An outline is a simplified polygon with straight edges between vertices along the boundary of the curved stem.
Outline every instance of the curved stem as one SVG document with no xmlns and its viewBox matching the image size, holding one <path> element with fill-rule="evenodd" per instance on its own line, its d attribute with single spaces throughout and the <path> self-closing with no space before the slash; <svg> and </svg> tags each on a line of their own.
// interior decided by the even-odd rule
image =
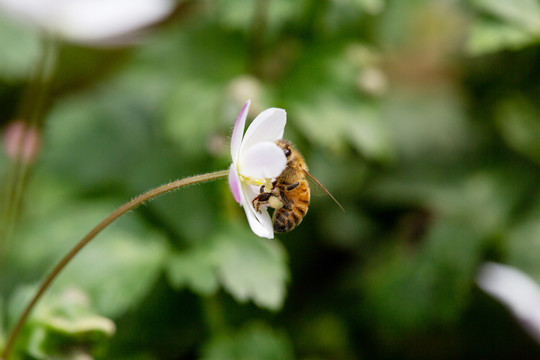
<svg viewBox="0 0 540 360">
<path fill-rule="evenodd" d="M 29 315 L 38 301 L 54 280 L 71 260 L 80 252 L 82 248 L 86 245 L 98 234 L 115 220 L 127 212 L 137 207 L 147 201 L 165 193 L 171 191 L 190 185 L 214 180 L 226 177 L 230 170 L 224 170 L 215 172 L 204 174 L 178 180 L 155 188 L 131 200 L 118 208 L 109 215 L 98 224 L 85 236 L 60 260 L 43 281 L 35 294 L 11 331 L 7 340 L 6 344 L 0 359 L 7 360 L 17 337 Z"/>
</svg>

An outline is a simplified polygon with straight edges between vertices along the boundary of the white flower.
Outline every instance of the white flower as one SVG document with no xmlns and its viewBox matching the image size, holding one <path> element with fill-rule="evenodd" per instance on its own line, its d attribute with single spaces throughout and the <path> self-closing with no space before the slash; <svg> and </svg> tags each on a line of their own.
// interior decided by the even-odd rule
<svg viewBox="0 0 540 360">
<path fill-rule="evenodd" d="M 479 287 L 487 293 L 497 299 L 509 309 L 520 323 L 535 340 L 540 342 L 540 288 L 536 282 L 527 275 L 519 270 L 510 266 L 489 262 L 483 264 L 477 276 L 476 281 Z"/>
<path fill-rule="evenodd" d="M 244 128 L 250 104 L 249 99 L 245 104 L 235 123 L 231 140 L 231 152 L 232 162 L 229 175 L 229 185 L 235 199 L 244 209 L 252 231 L 260 237 L 273 238 L 274 234 L 272 221 L 266 207 L 261 207 L 261 212 L 256 212 L 251 201 L 259 194 L 262 185 L 271 186 L 272 179 L 278 177 L 285 168 L 287 161 L 283 150 L 276 145 L 275 141 L 282 138 L 286 121 L 286 113 L 284 109 L 272 108 L 268 109 L 259 114 L 251 124 L 243 136 Z"/>
<path fill-rule="evenodd" d="M 41 30 L 69 41 L 86 44 L 99 44 L 116 43 L 120 40 L 125 41 L 132 33 L 161 19 L 170 13 L 174 9 L 174 0 L 0 0 L 0 10 L 23 22 L 36 26 Z"/>
</svg>

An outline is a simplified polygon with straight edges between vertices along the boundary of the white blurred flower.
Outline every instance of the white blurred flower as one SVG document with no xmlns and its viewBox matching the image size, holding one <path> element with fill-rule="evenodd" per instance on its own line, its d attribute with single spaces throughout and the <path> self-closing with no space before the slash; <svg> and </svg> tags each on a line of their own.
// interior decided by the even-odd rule
<svg viewBox="0 0 540 360">
<path fill-rule="evenodd" d="M 261 208 L 261 212 L 257 212 L 253 206 L 252 201 L 259 193 L 262 185 L 271 186 L 272 179 L 280 175 L 285 168 L 287 161 L 283 150 L 276 145 L 275 141 L 282 138 L 286 121 L 286 113 L 284 109 L 270 108 L 260 113 L 251 124 L 244 135 L 244 127 L 250 104 L 247 100 L 236 121 L 231 138 L 231 152 L 232 162 L 229 175 L 229 185 L 236 201 L 244 208 L 248 221 L 253 232 L 260 237 L 273 238 L 274 234 L 271 218 L 265 207 Z"/>
<path fill-rule="evenodd" d="M 477 276 L 476 281 L 480 288 L 498 300 L 509 309 L 524 328 L 536 341 L 540 342 L 540 287 L 535 281 L 526 274 L 516 268 L 510 266 L 489 262 L 482 265 Z"/>
<path fill-rule="evenodd" d="M 357 83 L 359 88 L 369 94 L 375 96 L 381 96 L 385 94 L 388 90 L 388 80 L 386 75 L 379 67 L 372 66 L 364 69 L 359 75 L 357 79 Z"/>
<path fill-rule="evenodd" d="M 51 35 L 60 37 L 67 41 L 93 45 L 101 45 L 113 43 L 123 43 L 127 41 L 132 41 L 131 36 L 138 30 L 154 23 L 168 15 L 174 8 L 174 0 L 0 0 L 0 11 L 30 25 L 35 26 Z"/>
</svg>

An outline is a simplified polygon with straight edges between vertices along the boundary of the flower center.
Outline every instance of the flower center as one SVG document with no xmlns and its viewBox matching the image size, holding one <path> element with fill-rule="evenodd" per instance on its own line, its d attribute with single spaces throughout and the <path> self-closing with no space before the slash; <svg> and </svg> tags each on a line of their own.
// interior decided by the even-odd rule
<svg viewBox="0 0 540 360">
<path fill-rule="evenodd" d="M 271 192 L 273 187 L 271 178 L 262 178 L 262 179 L 246 176 L 239 173 L 240 181 L 250 185 L 259 186 L 264 185 L 265 187 L 265 191 L 267 192 Z"/>
</svg>

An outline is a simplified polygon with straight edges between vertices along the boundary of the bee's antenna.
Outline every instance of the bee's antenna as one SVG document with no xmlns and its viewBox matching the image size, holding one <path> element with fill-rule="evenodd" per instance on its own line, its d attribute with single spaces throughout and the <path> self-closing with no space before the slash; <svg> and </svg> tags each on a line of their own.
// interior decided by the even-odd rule
<svg viewBox="0 0 540 360">
<path fill-rule="evenodd" d="M 326 187 L 312 175 L 307 171 L 305 169 L 301 168 L 304 173 L 306 174 L 330 196 L 334 201 L 341 209 L 344 213 L 345 212 L 344 208 L 342 206 L 334 197 L 326 188 Z"/>
</svg>

